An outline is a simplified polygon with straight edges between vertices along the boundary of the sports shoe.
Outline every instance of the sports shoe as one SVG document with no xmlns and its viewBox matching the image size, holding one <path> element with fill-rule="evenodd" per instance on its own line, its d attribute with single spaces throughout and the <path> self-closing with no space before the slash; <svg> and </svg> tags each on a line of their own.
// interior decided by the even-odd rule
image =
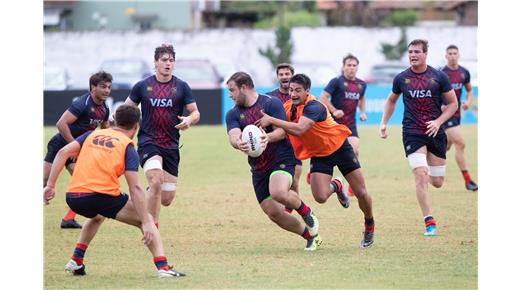
<svg viewBox="0 0 520 290">
<path fill-rule="evenodd" d="M 185 274 L 174 270 L 172 266 L 169 266 L 170 269 L 168 270 L 158 270 L 158 277 L 161 278 L 182 277 L 187 275 Z"/>
<path fill-rule="evenodd" d="M 341 188 L 339 192 L 337 192 L 336 191 L 338 200 L 342 207 L 347 208 L 349 207 L 350 203 L 350 199 L 347 194 L 345 187 L 344 182 L 342 177 L 337 177 L 333 179 L 336 180 L 340 182 L 341 184 Z"/>
<path fill-rule="evenodd" d="M 465 183 L 465 185 L 466 189 L 472 191 L 476 191 L 478 190 L 478 186 L 474 181 L 470 180 L 469 182 Z"/>
<path fill-rule="evenodd" d="M 363 238 L 360 243 L 360 247 L 363 248 L 368 248 L 372 246 L 374 242 L 374 232 L 365 232 L 367 231 L 363 232 Z"/>
<path fill-rule="evenodd" d="M 82 227 L 82 225 L 76 222 L 75 219 L 70 220 L 66 220 L 62 219 L 60 226 L 60 228 L 65 229 L 81 229 Z"/>
<path fill-rule="evenodd" d="M 311 238 L 307 240 L 307 244 L 305 248 L 303 249 L 306 251 L 314 251 L 322 244 L 322 240 L 320 236 L 318 235 L 316 235 Z"/>
<path fill-rule="evenodd" d="M 436 234 L 437 230 L 435 225 L 431 225 L 427 227 L 426 227 L 425 231 L 423 235 L 426 236 L 436 236 Z"/>
<path fill-rule="evenodd" d="M 314 214 L 311 208 L 309 211 L 306 216 L 302 216 L 302 218 L 307 226 L 308 229 L 311 236 L 316 236 L 318 233 L 319 223 L 317 218 Z"/>
<path fill-rule="evenodd" d="M 69 272 L 74 275 L 77 276 L 81 276 L 86 275 L 85 269 L 85 265 L 83 264 L 79 266 L 76 262 L 77 261 L 71 260 L 65 265 L 65 271 Z"/>
</svg>

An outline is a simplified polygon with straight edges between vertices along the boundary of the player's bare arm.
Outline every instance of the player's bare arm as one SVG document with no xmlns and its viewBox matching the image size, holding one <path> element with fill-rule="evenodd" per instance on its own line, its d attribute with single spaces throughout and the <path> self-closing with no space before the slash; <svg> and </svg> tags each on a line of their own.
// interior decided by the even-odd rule
<svg viewBox="0 0 520 290">
<path fill-rule="evenodd" d="M 55 188 L 56 182 L 59 176 L 65 165 L 67 159 L 73 157 L 77 157 L 81 149 L 81 145 L 77 141 L 73 141 L 68 144 L 59 151 L 56 156 L 52 165 L 49 177 L 47 181 L 46 187 L 44 189 L 44 197 L 43 195 L 44 203 L 47 205 L 52 198 L 54 198 L 55 192 Z"/>
<path fill-rule="evenodd" d="M 384 106 L 383 115 L 381 120 L 379 132 L 380 133 L 380 137 L 384 139 L 388 137 L 387 132 L 386 134 L 387 125 L 388 121 L 392 115 L 395 109 L 396 104 L 399 97 L 400 96 L 392 92 L 391 91 L 384 104 Z"/>
<path fill-rule="evenodd" d="M 238 128 L 232 128 L 228 133 L 229 141 L 232 147 L 241 151 L 247 154 L 249 147 L 247 143 L 248 142 L 243 142 L 241 138 L 242 133 L 240 129 Z"/>
<path fill-rule="evenodd" d="M 263 117 L 255 122 L 256 126 L 266 127 L 270 125 L 273 125 L 277 127 L 282 129 L 289 134 L 297 136 L 301 136 L 309 129 L 314 125 L 314 121 L 304 116 L 300 117 L 299 122 L 297 123 L 289 122 L 279 119 L 273 117 L 269 115 L 262 111 Z"/>
<path fill-rule="evenodd" d="M 323 103 L 328 109 L 335 118 L 339 118 L 343 117 L 344 113 L 343 110 L 340 110 L 334 107 L 330 101 L 329 99 L 331 95 L 328 92 L 324 91 L 320 94 L 319 101 Z"/>
<path fill-rule="evenodd" d="M 131 199 L 141 222 L 141 228 L 143 233 L 143 237 L 142 239 L 145 245 L 149 245 L 155 237 L 153 229 L 155 226 L 152 217 L 148 213 L 146 206 L 145 194 L 139 184 L 138 172 L 134 171 L 125 171 L 125 178 L 127 182 Z"/>
<path fill-rule="evenodd" d="M 70 130 L 69 126 L 77 120 L 77 117 L 69 111 L 67 109 L 62 115 L 58 121 L 57 120 L 56 127 L 57 127 L 59 132 L 68 143 L 72 142 L 74 139 Z"/>
<path fill-rule="evenodd" d="M 196 104 L 197 103 L 192 103 L 185 106 L 186 110 L 189 112 L 189 116 L 178 116 L 178 117 L 181 122 L 174 127 L 178 129 L 180 130 L 184 130 L 188 129 L 191 125 L 195 125 L 200 119 L 200 113 Z"/>
<path fill-rule="evenodd" d="M 428 121 L 426 122 L 427 126 L 427 130 L 425 133 L 429 136 L 435 137 L 437 135 L 438 131 L 443 123 L 444 123 L 456 112 L 458 108 L 457 99 L 456 95 L 453 89 L 442 94 L 443 98 L 445 101 L 445 107 L 441 115 L 437 119 Z"/>
<path fill-rule="evenodd" d="M 358 105 L 359 111 L 360 112 L 359 117 L 361 121 L 366 121 L 367 119 L 366 112 L 365 114 L 366 103 L 366 99 L 364 95 L 360 96 Z"/>
<path fill-rule="evenodd" d="M 462 104 L 462 109 L 464 110 L 468 110 L 471 105 L 473 98 L 473 94 L 471 82 L 470 84 L 469 82 L 464 85 L 466 90 L 466 99 Z"/>
</svg>

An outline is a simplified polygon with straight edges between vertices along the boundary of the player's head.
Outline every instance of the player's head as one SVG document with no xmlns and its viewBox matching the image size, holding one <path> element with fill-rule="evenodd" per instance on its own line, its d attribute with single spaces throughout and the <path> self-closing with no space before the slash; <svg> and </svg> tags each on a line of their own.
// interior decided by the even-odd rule
<svg viewBox="0 0 520 290">
<path fill-rule="evenodd" d="M 416 39 L 412 41 L 411 41 L 409 45 L 408 46 L 408 54 L 410 65 L 413 67 L 417 67 L 421 66 L 426 65 L 426 59 L 428 51 L 428 41 L 423 39 Z"/>
<path fill-rule="evenodd" d="M 311 80 L 307 75 L 303 74 L 297 74 L 290 78 L 289 92 L 291 99 L 295 105 L 299 105 L 303 103 L 309 94 L 310 89 L 311 85 Z"/>
<path fill-rule="evenodd" d="M 288 90 L 289 86 L 289 82 L 290 78 L 294 75 L 294 69 L 291 64 L 285 63 L 281 63 L 277 65 L 276 70 L 276 76 L 279 83 L 279 87 L 284 90 Z"/>
<path fill-rule="evenodd" d="M 448 62 L 448 64 L 452 65 L 456 65 L 458 64 L 459 56 L 459 50 L 457 46 L 452 44 L 453 45 L 449 45 L 446 49 L 446 58 Z"/>
<path fill-rule="evenodd" d="M 118 107 L 115 113 L 115 122 L 117 127 L 130 131 L 133 131 L 131 138 L 133 138 L 133 136 L 137 130 L 140 118 L 140 111 L 138 107 L 123 104 Z"/>
<path fill-rule="evenodd" d="M 173 67 L 175 60 L 175 52 L 172 44 L 163 44 L 155 49 L 154 60 L 154 65 L 156 73 L 157 74 L 165 77 L 169 77 L 172 73 Z"/>
<path fill-rule="evenodd" d="M 354 79 L 356 76 L 358 69 L 359 61 L 357 57 L 349 53 L 343 59 L 343 65 L 342 70 L 345 77 L 349 79 Z"/>
<path fill-rule="evenodd" d="M 89 85 L 92 98 L 99 102 L 105 101 L 110 94 L 112 81 L 113 79 L 111 74 L 104 71 L 100 71 L 90 76 Z"/>
<path fill-rule="evenodd" d="M 252 91 L 254 88 L 254 84 L 252 79 L 250 75 L 244 72 L 236 72 L 227 80 L 226 84 L 227 84 L 231 99 L 235 102 L 236 105 L 244 107 L 247 93 Z"/>
</svg>

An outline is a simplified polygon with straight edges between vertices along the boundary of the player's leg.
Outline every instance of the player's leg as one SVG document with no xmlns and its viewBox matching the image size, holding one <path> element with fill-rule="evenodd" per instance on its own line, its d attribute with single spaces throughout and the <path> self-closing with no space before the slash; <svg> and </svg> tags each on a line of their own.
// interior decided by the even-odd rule
<svg viewBox="0 0 520 290">
<path fill-rule="evenodd" d="M 295 169 L 295 171 L 292 184 L 291 186 L 291 190 L 292 190 L 298 194 L 299 194 L 299 180 L 301 176 L 302 170 L 302 164 L 300 160 L 299 163 L 300 164 L 296 164 Z"/>
<path fill-rule="evenodd" d="M 164 206 L 169 206 L 173 201 L 175 197 L 177 184 L 179 163 L 180 163 L 180 157 L 179 150 L 174 149 L 172 150 L 163 150 L 163 162 L 164 182 L 162 185 L 161 204 Z"/>
<path fill-rule="evenodd" d="M 358 157 L 359 159 L 359 152 L 360 140 L 358 136 L 356 136 L 352 135 L 348 137 L 348 141 L 350 145 L 351 145 L 357 159 Z M 348 195 L 351 196 L 355 196 L 354 192 L 351 185 L 349 184 L 347 190 Z M 356 135 L 357 133 L 357 128 L 356 130 Z"/>
<path fill-rule="evenodd" d="M 63 229 L 81 229 L 82 225 L 80 224 L 75 220 L 76 214 L 73 210 L 69 208 L 66 213 L 61 222 L 60 227 Z M 72 176 L 73 171 L 76 163 L 68 160 L 66 166 L 66 168 L 70 175 Z"/>
<path fill-rule="evenodd" d="M 164 174 L 162 168 L 162 157 L 158 155 L 154 155 L 154 156 L 146 160 L 143 165 L 143 169 L 148 183 L 147 200 L 147 205 L 148 211 L 152 216 L 156 225 L 159 221 L 159 216 L 161 204 L 162 185 L 164 181 Z"/>
<path fill-rule="evenodd" d="M 446 134 L 448 138 L 448 144 L 453 143 L 455 146 L 455 159 L 464 179 L 465 185 L 468 190 L 472 190 L 474 191 L 478 189 L 477 185 L 472 179 L 467 169 L 467 165 L 465 157 L 465 142 L 460 125 L 459 125 L 445 130 Z"/>
</svg>

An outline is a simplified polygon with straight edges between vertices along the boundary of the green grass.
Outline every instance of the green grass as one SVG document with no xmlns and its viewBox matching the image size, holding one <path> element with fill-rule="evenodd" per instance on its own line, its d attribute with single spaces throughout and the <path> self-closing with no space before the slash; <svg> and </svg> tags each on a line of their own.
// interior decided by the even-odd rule
<svg viewBox="0 0 520 290">
<path fill-rule="evenodd" d="M 315 211 L 320 221 L 320 234 L 325 242 L 316 252 L 303 252 L 305 241 L 300 237 L 282 230 L 267 219 L 256 202 L 246 156 L 230 147 L 225 129 L 219 126 L 196 126 L 182 134 L 181 162 L 177 196 L 171 207 L 162 208 L 160 228 L 169 261 L 189 276 L 181 279 L 158 280 L 150 254 L 140 241 L 140 234 L 137 229 L 111 220 L 105 222 L 88 249 L 85 258 L 88 276 L 73 277 L 66 274 L 62 269 L 70 257 L 79 234 L 78 230 L 59 230 L 59 222 L 66 210 L 64 194 L 69 177 L 67 172 L 61 175 L 57 189 L 57 197 L 44 210 L 44 286 L 48 289 L 81 288 L 85 289 L 242 288 L 290 288 L 433 289 L 477 289 L 477 193 L 465 191 L 461 174 L 455 163 L 453 150 L 449 152 L 446 181 L 442 189 L 430 189 L 433 212 L 439 224 L 439 236 L 431 238 L 422 237 L 423 221 L 415 196 L 414 181 L 403 152 L 400 128 L 392 126 L 389 139 L 383 140 L 378 137 L 376 127 L 360 127 L 361 145 L 360 159 L 369 192 L 372 196 L 376 226 L 376 241 L 372 249 L 360 249 L 358 245 L 361 238 L 363 218 L 355 200 L 347 211 L 341 207 L 334 196 L 325 204 L 320 205 L 315 202 L 303 177 L 300 183 L 301 196 Z M 464 125 L 463 130 L 466 141 L 466 155 L 469 170 L 477 181 L 477 126 Z M 53 128 L 46 128 L 44 144 L 57 131 Z M 304 161 L 304 173 L 308 167 L 308 161 Z M 146 184 L 141 170 L 142 185 Z"/>
</svg>

